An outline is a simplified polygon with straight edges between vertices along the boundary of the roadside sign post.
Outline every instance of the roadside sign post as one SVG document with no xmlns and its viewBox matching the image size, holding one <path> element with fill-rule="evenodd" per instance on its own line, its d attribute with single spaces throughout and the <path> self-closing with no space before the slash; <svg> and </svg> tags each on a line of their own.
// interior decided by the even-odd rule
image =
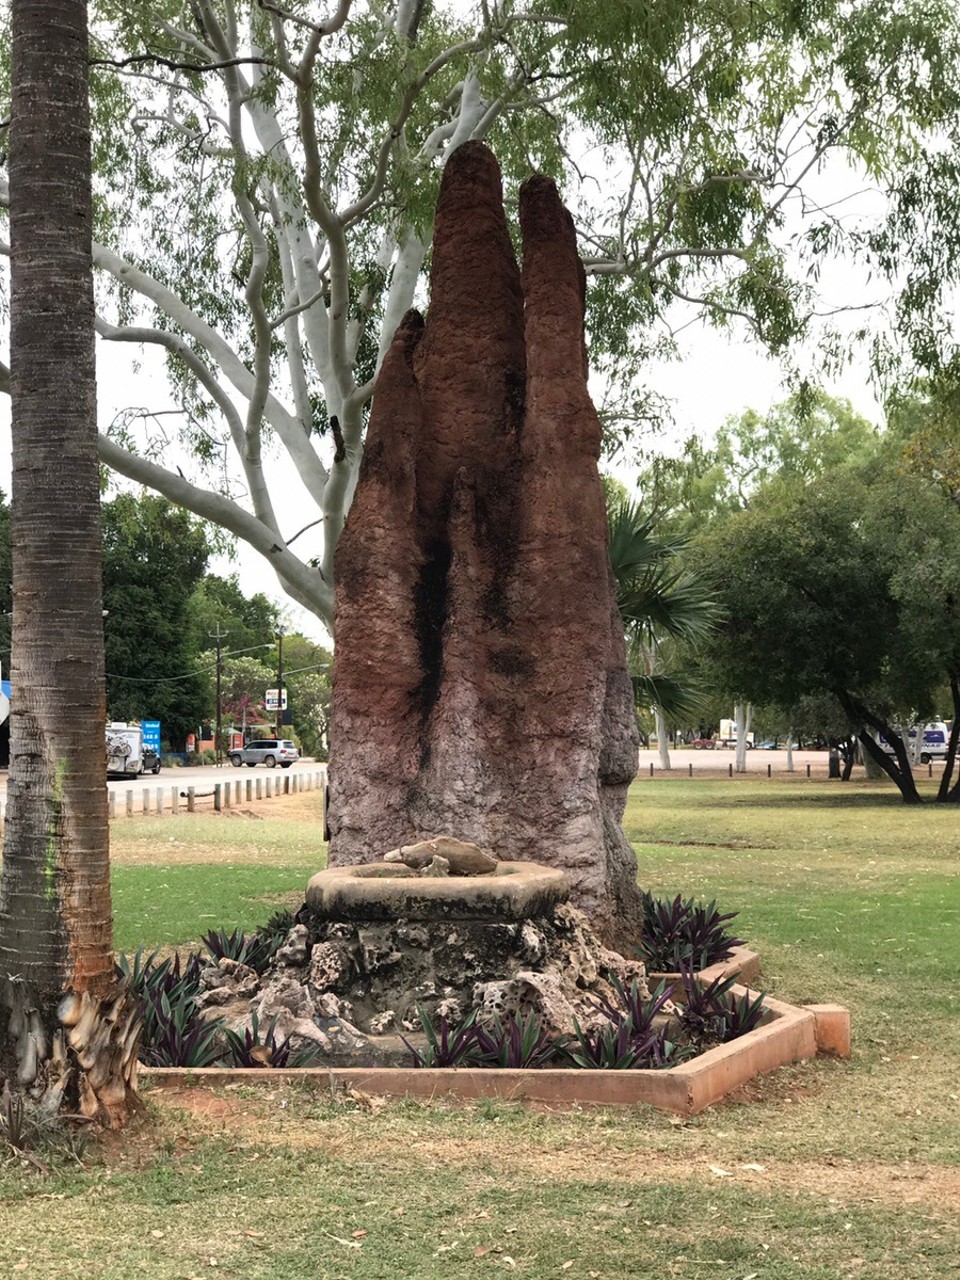
<svg viewBox="0 0 960 1280">
<path fill-rule="evenodd" d="M 266 689 L 264 699 L 264 707 L 266 711 L 274 712 L 287 710 L 288 703 L 287 692 L 285 686 L 281 691 L 276 688 Z"/>
<path fill-rule="evenodd" d="M 161 722 L 158 720 L 142 720 L 141 725 L 143 745 L 145 749 L 151 749 L 156 752 L 158 759 L 160 754 L 161 740 Z"/>
</svg>

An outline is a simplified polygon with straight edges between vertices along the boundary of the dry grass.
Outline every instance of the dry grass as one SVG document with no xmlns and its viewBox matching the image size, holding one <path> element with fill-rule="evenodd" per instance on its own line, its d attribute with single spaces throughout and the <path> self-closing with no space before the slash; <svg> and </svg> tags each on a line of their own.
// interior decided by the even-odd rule
<svg viewBox="0 0 960 1280">
<path fill-rule="evenodd" d="M 117 819 L 111 825 L 111 861 L 118 866 L 142 865 L 146 866 L 212 864 L 284 866 L 301 860 L 301 855 L 308 852 L 325 863 L 325 848 L 322 837 L 322 796 L 318 791 L 247 803 L 215 814 L 212 807 L 189 816 L 185 814 Z"/>
</svg>

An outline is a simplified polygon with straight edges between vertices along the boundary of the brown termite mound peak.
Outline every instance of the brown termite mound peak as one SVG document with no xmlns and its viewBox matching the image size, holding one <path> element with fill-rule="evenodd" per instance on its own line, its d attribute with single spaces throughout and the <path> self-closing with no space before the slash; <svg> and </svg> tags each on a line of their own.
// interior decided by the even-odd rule
<svg viewBox="0 0 960 1280">
<path fill-rule="evenodd" d="M 452 1021 L 476 1008 L 482 1017 L 534 1010 L 546 1025 L 563 1030 L 597 1016 L 594 995 L 611 996 L 610 977 L 644 983 L 643 966 L 618 954 L 636 940 L 641 918 L 636 859 L 619 826 L 638 759 L 633 699 L 606 543 L 606 517 L 598 466 L 602 431 L 585 383 L 584 278 L 572 221 L 551 180 L 535 175 L 520 188 L 522 264 L 518 265 L 504 213 L 499 165 L 483 144 L 467 142 L 453 153 L 445 168 L 437 206 L 428 315 L 409 312 L 399 327 L 379 374 L 358 487 L 337 550 L 332 752 L 329 774 L 329 867 L 312 880 L 296 928 L 255 1000 L 261 1021 L 285 1009 L 284 1023 L 334 1036 L 331 1052 L 386 1060 L 389 1035 L 417 1029 L 420 1010 Z"/>
<path fill-rule="evenodd" d="M 357 493 L 337 549 L 332 755 L 330 767 L 330 867 L 380 861 L 385 851 L 446 832 L 493 850 L 503 861 L 539 863 L 565 873 L 573 902 L 611 946 L 634 941 L 640 920 L 636 859 L 620 828 L 628 784 L 636 772 L 637 746 L 632 694 L 606 545 L 606 518 L 598 468 L 601 428 L 587 390 L 584 336 L 584 276 L 571 219 L 550 179 L 534 175 L 520 189 L 522 268 L 517 264 L 504 213 L 499 166 L 485 145 L 467 142 L 452 155 L 445 169 L 437 209 L 427 318 L 411 311 L 398 330 L 379 375 Z"/>
</svg>

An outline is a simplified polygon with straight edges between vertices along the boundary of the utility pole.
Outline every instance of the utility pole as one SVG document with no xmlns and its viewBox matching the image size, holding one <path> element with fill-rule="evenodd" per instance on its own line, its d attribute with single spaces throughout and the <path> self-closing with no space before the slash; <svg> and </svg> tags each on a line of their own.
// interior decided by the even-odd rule
<svg viewBox="0 0 960 1280">
<path fill-rule="evenodd" d="M 282 651 L 283 628 L 277 630 L 278 654 L 277 701 L 276 736 L 278 740 L 283 739 L 283 674 Z"/>
<path fill-rule="evenodd" d="M 218 620 L 216 633 L 207 633 L 210 637 L 214 639 L 216 644 L 216 725 L 215 740 L 216 762 L 218 767 L 222 761 L 222 642 L 229 633 L 225 632 L 221 633 L 219 621 Z"/>
</svg>

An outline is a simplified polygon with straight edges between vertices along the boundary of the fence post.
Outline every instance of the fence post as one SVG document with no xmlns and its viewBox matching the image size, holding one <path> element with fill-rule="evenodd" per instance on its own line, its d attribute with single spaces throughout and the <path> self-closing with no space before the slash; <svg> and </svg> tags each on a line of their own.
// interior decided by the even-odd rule
<svg viewBox="0 0 960 1280">
<path fill-rule="evenodd" d="M 116 793 L 111 790 L 108 794 L 108 815 L 110 819 L 116 818 Z"/>
<path fill-rule="evenodd" d="M 195 788 L 191 785 L 187 790 L 187 808 L 189 814 L 195 812 Z"/>
<path fill-rule="evenodd" d="M 255 780 L 255 795 L 257 800 L 261 799 L 263 794 L 262 787 L 262 778 L 258 776 Z"/>
<path fill-rule="evenodd" d="M 156 787 L 156 811 L 157 815 L 162 815 L 164 809 L 163 792 L 163 787 Z"/>
<path fill-rule="evenodd" d="M 767 768 L 767 774 L 768 778 L 772 777 L 772 767 L 770 763 L 768 763 Z"/>
<path fill-rule="evenodd" d="M 692 762 L 688 764 L 688 776 L 691 777 L 693 776 L 693 766 Z"/>
<path fill-rule="evenodd" d="M 179 788 L 176 786 L 171 786 L 171 811 L 175 816 L 179 811 Z"/>
<path fill-rule="evenodd" d="M 216 783 L 213 788 L 214 806 L 214 812 L 221 812 L 222 808 L 222 788 L 220 783 Z"/>
<path fill-rule="evenodd" d="M 267 777 L 265 780 L 265 797 L 268 799 L 272 798 L 273 792 L 273 781 L 272 777 Z"/>
<path fill-rule="evenodd" d="M 733 764 L 731 761 L 728 765 L 728 775 L 731 779 L 733 776 Z"/>
<path fill-rule="evenodd" d="M 806 766 L 806 775 L 808 779 L 811 775 L 811 766 L 809 761 Z"/>
<path fill-rule="evenodd" d="M 128 817 L 132 817 L 134 809 L 133 794 L 134 794 L 132 789 L 127 789 L 125 794 L 126 798 L 126 813 Z"/>
<path fill-rule="evenodd" d="M 653 762 L 650 762 L 649 769 L 651 779 L 654 775 L 654 766 Z"/>
</svg>

